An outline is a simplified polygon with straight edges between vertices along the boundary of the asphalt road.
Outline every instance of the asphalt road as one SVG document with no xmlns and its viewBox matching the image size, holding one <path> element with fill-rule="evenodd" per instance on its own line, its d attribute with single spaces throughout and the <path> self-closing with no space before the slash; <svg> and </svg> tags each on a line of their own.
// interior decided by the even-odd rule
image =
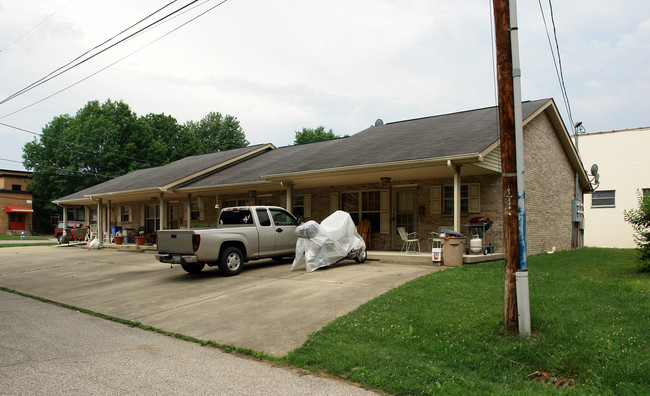
<svg viewBox="0 0 650 396">
<path fill-rule="evenodd" d="M 310 273 L 290 270 L 290 263 L 278 264 L 266 261 L 247 266 L 239 276 L 223 278 L 215 267 L 196 275 L 187 274 L 177 266 L 173 268 L 157 262 L 151 254 L 48 246 L 0 248 L 0 286 L 48 299 L 201 339 L 281 356 L 301 345 L 309 335 L 337 317 L 350 311 L 367 301 L 407 281 L 440 268 L 428 265 L 397 265 L 369 261 L 363 264 L 344 262 L 331 268 Z M 351 385 L 305 375 L 268 364 L 223 353 L 217 350 L 148 332 L 0 291 L 0 389 L 18 390 L 11 394 L 57 393 L 130 394 L 147 393 L 186 394 L 195 390 L 216 394 L 340 394 L 355 394 L 363 391 Z M 330 382 L 344 387 L 343 391 L 336 390 Z"/>
<path fill-rule="evenodd" d="M 56 395 L 60 394 L 91 395 L 131 395 L 135 394 L 158 395 L 364 395 L 375 394 L 350 384 L 331 379 L 302 374 L 298 371 L 224 353 L 217 349 L 206 347 L 116 323 L 6 292 L 0 291 L 0 393 L 4 395 Z"/>
</svg>

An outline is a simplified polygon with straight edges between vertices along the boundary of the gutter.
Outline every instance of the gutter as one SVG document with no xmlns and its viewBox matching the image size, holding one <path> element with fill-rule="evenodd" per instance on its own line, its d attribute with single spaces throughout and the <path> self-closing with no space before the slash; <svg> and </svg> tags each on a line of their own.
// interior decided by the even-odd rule
<svg viewBox="0 0 650 396">
<path fill-rule="evenodd" d="M 428 166 L 446 166 L 449 160 L 456 164 L 469 164 L 483 161 L 483 156 L 480 152 L 479 153 L 466 154 L 433 159 L 420 159 L 396 162 L 383 163 L 366 165 L 358 165 L 334 168 L 284 173 L 283 174 L 263 175 L 262 178 L 270 181 L 274 181 L 290 179 L 300 179 L 322 177 L 329 174 L 334 173 L 341 175 L 370 171 L 385 170 L 383 169 L 399 170 L 405 168 L 412 168 L 415 166 L 423 167 Z"/>
</svg>

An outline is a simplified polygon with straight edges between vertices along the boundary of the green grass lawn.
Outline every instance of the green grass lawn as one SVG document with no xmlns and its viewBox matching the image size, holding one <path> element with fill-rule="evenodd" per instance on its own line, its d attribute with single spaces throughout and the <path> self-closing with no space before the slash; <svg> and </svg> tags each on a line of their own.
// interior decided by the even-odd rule
<svg viewBox="0 0 650 396">
<path fill-rule="evenodd" d="M 635 272 L 635 250 L 589 248 L 577 251 L 538 255 L 529 258 L 530 305 L 533 337 L 527 340 L 503 333 L 503 262 L 467 266 L 434 273 L 414 280 L 375 299 L 313 334 L 304 345 L 286 356 L 289 363 L 314 371 L 335 375 L 390 394 L 530 394 L 549 393 L 608 394 L 650 394 L 650 275 Z M 539 368 L 549 375 L 536 382 L 526 379 Z M 566 387 L 555 386 L 568 383 Z"/>
<path fill-rule="evenodd" d="M 4 235 L 0 235 L 0 240 L 20 240 L 23 239 L 19 236 Z M 47 240 L 48 238 L 41 236 L 27 236 L 26 235 L 25 240 Z"/>
</svg>

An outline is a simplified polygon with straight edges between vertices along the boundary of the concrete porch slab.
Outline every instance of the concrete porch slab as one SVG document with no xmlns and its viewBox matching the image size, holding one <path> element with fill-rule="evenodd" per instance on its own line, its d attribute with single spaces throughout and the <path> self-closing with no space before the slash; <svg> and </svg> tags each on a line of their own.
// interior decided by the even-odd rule
<svg viewBox="0 0 650 396">
<path fill-rule="evenodd" d="M 389 262 L 399 264 L 406 264 L 429 265 L 438 266 L 444 263 L 433 262 L 431 253 L 417 253 L 409 252 L 409 253 L 393 251 L 368 251 L 368 260 L 381 261 Z M 485 255 L 479 254 L 463 255 L 463 264 L 477 264 L 483 262 L 488 262 L 502 260 L 506 257 L 504 253 L 494 253 Z"/>
</svg>

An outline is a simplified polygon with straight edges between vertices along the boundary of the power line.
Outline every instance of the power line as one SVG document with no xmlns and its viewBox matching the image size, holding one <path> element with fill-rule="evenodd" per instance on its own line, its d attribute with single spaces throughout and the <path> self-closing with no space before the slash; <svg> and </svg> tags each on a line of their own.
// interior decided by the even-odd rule
<svg viewBox="0 0 650 396">
<path fill-rule="evenodd" d="M 552 41 L 549 32 L 549 30 L 541 0 L 538 0 L 543 21 L 554 65 L 563 100 L 571 126 L 573 129 L 575 124 L 572 117 L 572 113 L 564 79 L 560 54 L 559 43 L 557 37 L 557 33 L 554 18 L 552 5 L 552 1 L 549 0 L 550 13 L 550 17 L 553 28 L 553 35 L 555 43 L 555 50 L 554 50 Z M 555 53 L 557 53 L 557 61 L 556 58 Z"/>
<path fill-rule="evenodd" d="M 111 67 L 129 57 L 169 35 L 179 29 L 209 12 L 228 1 L 229 0 L 222 0 L 222 1 L 180 25 L 154 40 L 130 53 L 123 57 L 74 83 L 71 84 L 48 96 L 5 115 L 0 116 L 0 119 L 5 118 L 14 114 L 18 113 L 57 95 L 77 85 Z M 199 6 L 207 3 L 211 0 L 206 0 L 205 2 L 198 5 Z"/>
<path fill-rule="evenodd" d="M 55 171 L 50 173 L 52 173 L 65 176 L 69 176 L 73 175 L 85 177 L 98 178 L 112 179 L 117 176 L 112 176 L 94 173 L 86 172 L 78 170 L 63 169 L 59 167 L 49 165 L 39 164 L 39 167 Z M 20 161 L 3 158 L 0 158 L 0 161 L 4 161 L 22 164 L 24 164 Z"/>
<path fill-rule="evenodd" d="M 52 13 L 46 17 L 37 24 L 24 33 L 12 42 L 0 50 L 1 53 L 13 45 L 38 27 L 51 17 L 67 6 L 72 0 L 69 0 L 69 1 Z"/>
<path fill-rule="evenodd" d="M 44 139 L 49 139 L 57 141 L 62 143 L 68 146 L 76 146 L 86 150 L 87 145 L 80 144 L 75 142 L 71 142 L 66 140 L 51 136 L 47 136 L 41 133 L 31 131 L 4 123 L 0 122 L 0 125 L 20 131 L 26 133 L 38 136 Z M 118 153 L 114 153 L 113 155 L 124 158 L 129 159 L 141 163 L 145 164 L 162 165 L 161 163 L 156 163 L 149 161 L 145 161 L 141 159 Z"/>
<path fill-rule="evenodd" d="M 194 0 L 180 8 L 155 21 L 135 32 L 92 55 L 70 66 L 70 65 L 96 49 L 111 41 L 122 34 L 143 22 L 178 0 L 174 0 L 134 24 L 123 30 L 109 39 L 96 46 L 64 65 L 51 72 L 47 75 L 0 101 L 0 104 L 3 104 L 26 92 L 47 82 L 86 62 L 99 55 L 139 34 L 193 4 L 200 0 Z"/>
</svg>

